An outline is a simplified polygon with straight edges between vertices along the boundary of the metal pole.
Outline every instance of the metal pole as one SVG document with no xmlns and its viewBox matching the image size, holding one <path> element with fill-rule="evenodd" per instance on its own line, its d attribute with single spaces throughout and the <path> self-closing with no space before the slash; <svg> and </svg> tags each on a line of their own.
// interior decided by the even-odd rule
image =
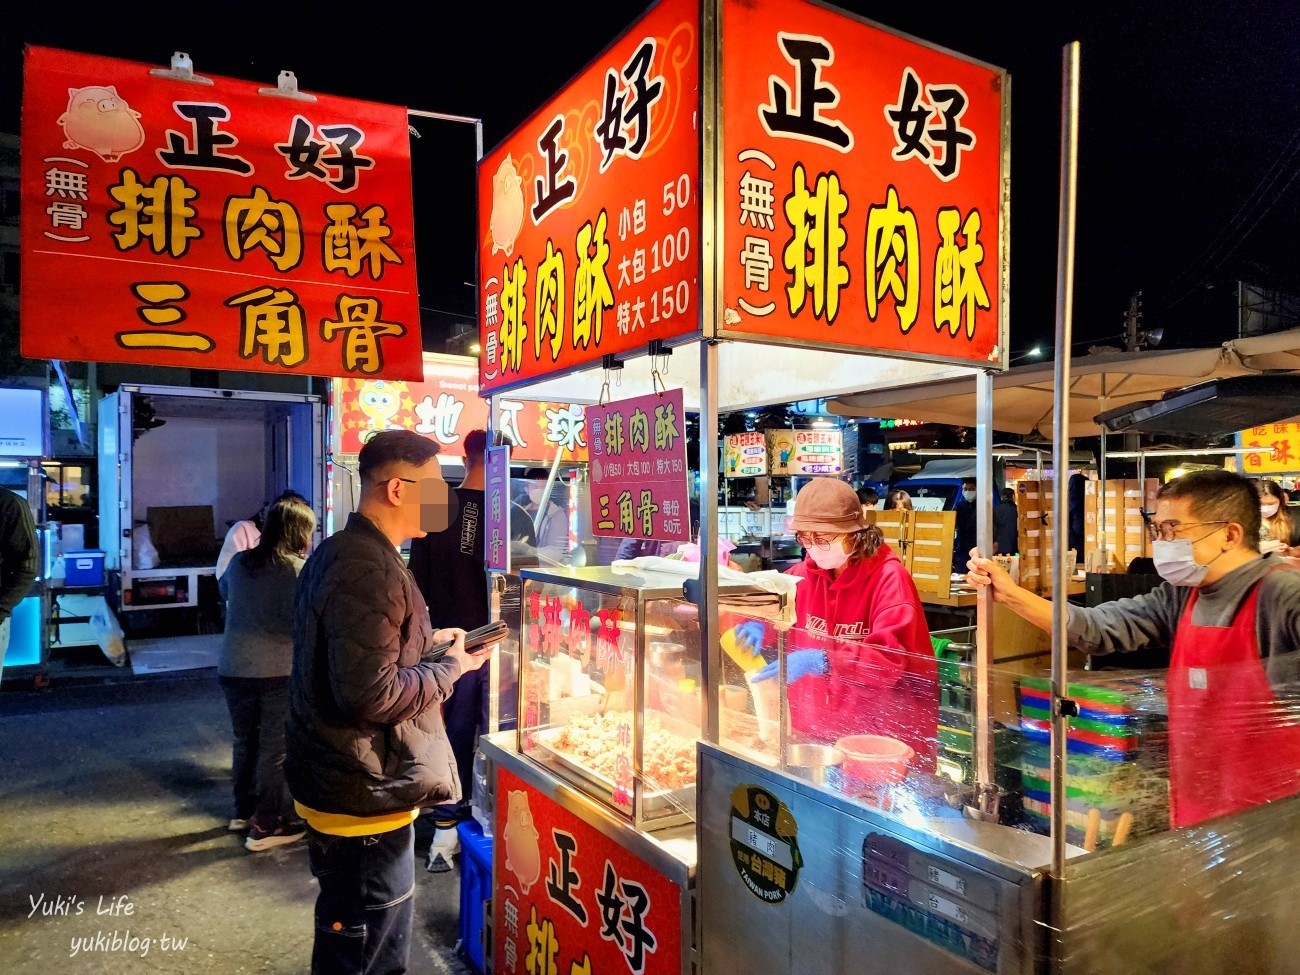
<svg viewBox="0 0 1300 975">
<path fill-rule="evenodd" d="M 481 144 L 481 130 L 482 120 L 478 118 L 413 109 L 408 107 L 406 111 L 408 116 L 475 125 L 479 133 L 479 145 L 477 158 L 481 159 L 482 155 Z"/>
<path fill-rule="evenodd" d="M 1079 42 L 1072 42 L 1063 48 L 1063 73 L 1058 257 L 1057 276 L 1056 337 L 1054 435 L 1054 465 L 1059 472 L 1068 468 L 1071 345 L 1077 178 L 1079 83 Z M 1067 523 L 1067 499 L 1064 491 L 1054 491 L 1052 635 L 1052 671 L 1053 695 L 1051 784 L 1051 874 L 1058 881 L 1057 892 L 1062 891 L 1066 856 L 1066 752 L 1068 721 L 1064 710 L 1067 681 L 1067 579 L 1065 573 L 1068 534 L 1059 529 Z M 1058 919 L 1063 916 L 1063 906 L 1058 899 L 1056 910 Z"/>
<path fill-rule="evenodd" d="M 976 608 L 976 654 L 974 675 L 975 721 L 973 740 L 975 770 L 976 804 L 981 818 L 996 821 L 998 814 L 997 788 L 995 784 L 992 710 L 990 688 L 993 649 L 992 636 L 993 601 L 991 591 L 986 587 L 979 587 Z M 991 372 L 982 369 L 976 376 L 977 417 L 976 446 L 977 518 L 976 533 L 977 548 L 987 557 L 992 552 L 992 495 L 995 488 L 992 483 L 993 377 Z M 958 553 L 965 559 L 969 553 Z"/>
<path fill-rule="evenodd" d="M 701 686 L 706 689 L 715 686 L 714 675 L 722 673 L 718 627 L 718 526 L 717 493 L 720 463 L 719 447 L 718 346 L 714 339 L 700 342 L 700 417 L 699 421 L 700 463 L 700 531 L 699 535 L 701 598 L 699 618 L 703 673 Z M 718 714 L 712 694 L 704 693 L 702 699 L 705 739 L 711 742 L 718 742 Z"/>
<path fill-rule="evenodd" d="M 1106 532 L 1106 495 L 1105 491 L 1107 472 L 1107 432 L 1105 424 L 1099 424 L 1100 452 L 1098 497 L 1099 501 L 1098 522 L 1100 534 L 1099 541 L 1100 572 L 1109 572 L 1110 566 Z M 1104 413 L 1107 408 L 1106 376 L 1103 372 L 1101 379 L 1101 394 L 1098 404 L 1100 413 Z"/>
</svg>

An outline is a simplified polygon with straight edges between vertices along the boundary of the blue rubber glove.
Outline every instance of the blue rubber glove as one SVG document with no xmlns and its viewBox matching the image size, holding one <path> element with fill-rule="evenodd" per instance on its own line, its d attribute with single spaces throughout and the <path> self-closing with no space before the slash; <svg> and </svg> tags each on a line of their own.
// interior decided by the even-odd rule
<svg viewBox="0 0 1300 975">
<path fill-rule="evenodd" d="M 762 623 L 755 621 L 748 621 L 736 625 L 733 629 L 734 638 L 737 646 L 745 648 L 754 656 L 760 656 L 762 652 L 762 646 L 765 634 L 765 627 Z"/>
<path fill-rule="evenodd" d="M 786 673 L 787 685 L 792 684 L 808 676 L 821 676 L 829 673 L 829 664 L 825 652 L 820 650 L 795 650 L 786 656 Z M 777 678 L 779 670 L 779 661 L 770 663 L 752 677 L 754 682 Z"/>
</svg>

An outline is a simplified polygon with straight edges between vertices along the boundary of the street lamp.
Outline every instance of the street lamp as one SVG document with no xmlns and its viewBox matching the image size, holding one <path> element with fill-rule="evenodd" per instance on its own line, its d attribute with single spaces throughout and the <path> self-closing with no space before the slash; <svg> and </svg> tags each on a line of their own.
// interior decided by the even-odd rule
<svg viewBox="0 0 1300 975">
<path fill-rule="evenodd" d="M 1013 355 L 1008 359 L 1009 363 L 1013 363 L 1018 360 L 1023 359 L 1036 359 L 1042 356 L 1044 350 L 1041 345 L 1036 345 L 1025 352 Z"/>
</svg>

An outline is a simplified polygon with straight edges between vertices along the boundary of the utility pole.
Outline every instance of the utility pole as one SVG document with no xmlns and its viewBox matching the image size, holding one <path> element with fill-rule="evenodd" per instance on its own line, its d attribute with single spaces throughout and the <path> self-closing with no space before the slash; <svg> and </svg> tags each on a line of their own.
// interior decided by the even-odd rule
<svg viewBox="0 0 1300 975">
<path fill-rule="evenodd" d="M 1125 320 L 1125 330 L 1126 350 L 1131 353 L 1138 352 L 1140 343 L 1140 327 L 1142 315 L 1142 292 L 1138 291 L 1131 294 Z M 1136 433 L 1125 433 L 1124 438 L 1124 451 L 1129 452 L 1140 450 L 1140 435 Z"/>
</svg>

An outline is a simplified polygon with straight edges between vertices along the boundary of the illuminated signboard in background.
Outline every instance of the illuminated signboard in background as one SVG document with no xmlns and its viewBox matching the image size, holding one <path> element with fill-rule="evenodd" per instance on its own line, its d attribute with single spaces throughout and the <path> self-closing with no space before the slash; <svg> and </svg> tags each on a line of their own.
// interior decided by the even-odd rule
<svg viewBox="0 0 1300 975">
<path fill-rule="evenodd" d="M 333 384 L 335 421 L 334 452 L 354 456 L 368 437 L 383 429 L 410 429 L 437 441 L 442 455 L 464 456 L 463 440 L 468 431 L 487 427 L 487 401 L 479 396 L 478 362 L 473 358 L 424 353 L 424 382 L 380 380 L 336 379 Z M 562 462 L 575 463 L 587 460 L 584 408 L 566 403 L 519 401 L 496 397 L 497 419 L 495 427 L 514 445 L 513 460 L 549 464 L 557 449 L 563 451 Z"/>
<path fill-rule="evenodd" d="M 838 430 L 795 430 L 784 429 L 767 431 L 770 473 L 777 476 L 806 476 L 837 475 L 843 472 L 844 465 L 842 432 Z"/>
<path fill-rule="evenodd" d="M 681 388 L 586 408 L 591 430 L 590 492 L 594 535 L 605 537 L 625 537 L 690 542 L 689 490 L 685 448 L 685 416 Z"/>
<path fill-rule="evenodd" d="M 406 109 L 324 95 L 298 100 L 260 95 L 257 84 L 216 76 L 208 86 L 152 74 L 150 65 L 30 46 L 25 54 L 21 170 L 22 352 L 28 357 L 379 379 L 420 379 L 421 338 L 414 249 L 409 142 Z"/>
<path fill-rule="evenodd" d="M 1238 447 L 1273 447 L 1273 454 L 1250 454 L 1240 458 L 1239 463 L 1242 473 L 1246 475 L 1293 473 L 1300 471 L 1300 422 L 1290 421 L 1257 426 L 1237 434 Z"/>
<path fill-rule="evenodd" d="M 747 432 L 727 436 L 725 440 L 724 459 L 722 470 L 726 477 L 753 477 L 766 475 L 768 471 L 768 453 L 765 433 L 759 432 Z"/>
<path fill-rule="evenodd" d="M 0 456 L 14 458 L 41 458 L 45 456 L 46 424 L 45 393 L 40 388 L 0 387 Z"/>
<path fill-rule="evenodd" d="M 698 330 L 699 10 L 693 0 L 662 0 L 564 89 L 478 164 L 482 375 L 484 390 L 503 389 L 646 345 L 650 340 L 675 338 Z"/>
<path fill-rule="evenodd" d="M 725 0 L 722 13 L 722 98 L 724 183 L 719 189 L 724 229 L 718 264 L 724 269 L 725 307 L 722 332 L 984 363 L 1000 358 L 1003 285 L 1004 117 L 1005 73 L 805 0 Z"/>
</svg>

